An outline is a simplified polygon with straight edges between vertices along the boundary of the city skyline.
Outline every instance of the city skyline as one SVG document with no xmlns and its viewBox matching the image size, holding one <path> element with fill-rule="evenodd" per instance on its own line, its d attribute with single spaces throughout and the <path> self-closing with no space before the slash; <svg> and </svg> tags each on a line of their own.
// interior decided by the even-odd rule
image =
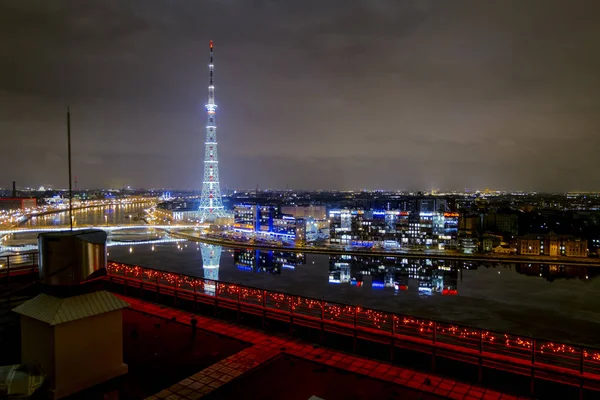
<svg viewBox="0 0 600 400">
<path fill-rule="evenodd" d="M 2 187 L 16 179 L 19 186 L 66 186 L 66 105 L 72 109 L 73 175 L 78 177 L 79 187 L 180 187 L 200 190 L 204 123 L 206 43 L 213 38 L 219 47 L 218 91 L 220 116 L 221 180 L 223 187 L 331 189 L 481 190 L 600 191 L 596 147 L 600 145 L 598 107 L 597 43 L 600 27 L 593 21 L 600 5 L 592 1 L 577 1 L 565 6 L 563 1 L 500 2 L 454 1 L 451 5 L 432 1 L 366 1 L 344 6 L 343 1 L 303 2 L 303 6 L 270 2 L 246 2 L 230 0 L 203 4 L 151 1 L 119 7 L 109 2 L 36 2 L 0 1 L 0 26 L 9 61 L 0 65 L 0 120 L 11 150 L 4 154 L 0 163 Z"/>
</svg>

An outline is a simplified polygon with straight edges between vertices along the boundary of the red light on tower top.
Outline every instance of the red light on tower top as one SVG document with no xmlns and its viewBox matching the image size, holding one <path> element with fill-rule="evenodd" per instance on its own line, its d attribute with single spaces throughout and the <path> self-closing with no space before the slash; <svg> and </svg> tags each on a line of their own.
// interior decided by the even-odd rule
<svg viewBox="0 0 600 400">
<path fill-rule="evenodd" d="M 210 40 L 210 47 L 211 51 L 213 48 L 213 42 L 214 41 Z"/>
</svg>

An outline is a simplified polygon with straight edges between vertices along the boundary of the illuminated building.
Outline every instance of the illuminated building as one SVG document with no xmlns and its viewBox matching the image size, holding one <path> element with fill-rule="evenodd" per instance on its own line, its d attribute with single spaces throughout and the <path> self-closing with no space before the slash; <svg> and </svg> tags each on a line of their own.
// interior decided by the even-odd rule
<svg viewBox="0 0 600 400">
<path fill-rule="evenodd" d="M 305 239 L 305 233 L 304 220 L 301 219 L 297 220 L 293 216 L 282 214 L 277 206 L 271 205 L 238 204 L 233 207 L 234 221 L 233 228 L 237 231 L 257 234 L 275 239 L 292 240 L 296 238 L 296 231 L 298 227 L 302 228 L 302 235 Z"/>
<path fill-rule="evenodd" d="M 284 235 L 294 236 L 295 234 L 296 220 L 293 216 L 281 214 L 276 208 L 272 208 L 265 219 L 262 219 L 260 229 L 267 232 L 272 233 Z"/>
<path fill-rule="evenodd" d="M 598 249 L 600 249 L 600 239 L 596 238 L 592 238 L 594 239 L 589 240 L 589 245 L 590 245 L 589 249 L 590 251 L 596 253 L 594 254 L 598 254 Z"/>
<path fill-rule="evenodd" d="M 234 216 L 234 229 L 246 232 L 254 232 L 257 228 L 257 209 L 256 205 L 250 204 L 239 204 L 234 206 L 233 210 Z"/>
<path fill-rule="evenodd" d="M 465 254 L 472 254 L 476 252 L 478 247 L 478 242 L 475 238 L 469 237 L 459 237 L 458 240 L 459 250 Z"/>
<path fill-rule="evenodd" d="M 295 234 L 295 239 L 297 243 L 303 243 L 307 241 L 307 220 L 306 220 L 302 218 L 296 218 L 294 222 L 295 222 L 294 232 Z"/>
<path fill-rule="evenodd" d="M 156 207 L 155 211 L 157 215 L 172 221 L 179 221 L 194 220 L 198 218 L 198 202 L 194 201 L 169 201 L 167 202 L 159 203 Z"/>
<path fill-rule="evenodd" d="M 550 234 L 546 235 L 542 234 L 531 234 L 517 239 L 517 253 L 521 255 L 539 255 L 556 256 L 579 257 L 588 257 L 588 242 L 568 235 L 556 235 Z"/>
<path fill-rule="evenodd" d="M 352 213 L 348 210 L 341 210 L 340 215 L 340 226 L 341 230 L 346 231 L 350 231 L 352 227 Z M 358 215 L 358 211 L 356 211 L 354 215 Z"/>
<path fill-rule="evenodd" d="M 386 210 L 384 214 L 384 217 L 386 228 L 389 232 L 396 232 L 396 225 L 400 212 L 395 210 L 389 211 L 391 210 Z"/>
<path fill-rule="evenodd" d="M 487 234 L 483 236 L 482 243 L 482 251 L 486 252 L 490 252 L 494 249 L 501 245 L 502 241 L 502 236 L 496 235 Z"/>
<path fill-rule="evenodd" d="M 451 247 L 456 247 L 458 230 L 459 213 L 447 213 L 426 211 L 416 212 L 392 210 L 373 210 L 367 211 L 342 209 L 344 210 L 330 210 L 329 214 L 330 230 L 330 243 L 335 244 L 367 247 L 372 246 L 383 246 L 387 248 L 421 246 L 442 248 Z"/>
<path fill-rule="evenodd" d="M 209 79 L 208 94 L 208 101 L 206 106 L 207 116 L 203 182 L 200 206 L 198 209 L 198 214 L 201 221 L 213 222 L 218 218 L 223 218 L 227 217 L 223 205 L 219 180 L 216 127 L 216 110 L 217 106 L 214 100 L 214 85 L 213 74 L 214 70 L 213 57 L 213 43 L 211 40 L 210 45 Z"/>
<path fill-rule="evenodd" d="M 567 240 L 564 244 L 564 255 L 570 257 L 587 257 L 588 255 L 587 241 L 576 239 L 572 240 Z"/>
</svg>

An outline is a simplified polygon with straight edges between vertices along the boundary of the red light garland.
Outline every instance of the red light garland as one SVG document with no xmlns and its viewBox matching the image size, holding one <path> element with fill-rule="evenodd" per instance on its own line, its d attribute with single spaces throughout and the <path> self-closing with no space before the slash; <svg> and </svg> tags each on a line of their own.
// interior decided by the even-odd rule
<svg viewBox="0 0 600 400">
<path fill-rule="evenodd" d="M 239 296 L 240 301 L 262 304 L 264 294 L 267 307 L 284 309 L 294 313 L 309 315 L 322 315 L 326 319 L 353 326 L 355 322 L 359 325 L 391 332 L 393 326 L 397 332 L 412 332 L 422 336 L 433 337 L 434 329 L 437 337 L 452 337 L 461 340 L 481 340 L 482 344 L 501 345 L 507 348 L 531 351 L 534 342 L 530 339 L 523 339 L 517 336 L 480 330 L 426 320 L 368 309 L 357 306 L 343 305 L 297 296 L 293 296 L 232 284 L 212 281 L 194 277 L 144 268 L 110 261 L 107 265 L 107 273 L 112 276 L 128 278 L 138 278 L 143 281 L 152 282 L 179 288 L 184 285 L 201 292 L 207 284 L 218 287 L 217 296 L 235 299 Z M 566 344 L 540 341 L 536 343 L 535 353 L 547 355 L 567 355 L 573 359 L 583 351 L 582 357 L 589 362 L 600 363 L 600 352 L 580 349 Z"/>
</svg>

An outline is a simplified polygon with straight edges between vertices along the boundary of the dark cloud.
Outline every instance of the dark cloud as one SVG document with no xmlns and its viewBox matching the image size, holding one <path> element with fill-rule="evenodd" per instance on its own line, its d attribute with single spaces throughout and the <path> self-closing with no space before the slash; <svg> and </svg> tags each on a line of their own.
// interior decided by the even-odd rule
<svg viewBox="0 0 600 400">
<path fill-rule="evenodd" d="M 120 185 L 167 187 L 198 187 L 202 174 L 204 111 L 207 80 L 207 41 L 215 39 L 219 138 L 223 186 L 233 187 L 364 188 L 501 188 L 547 190 L 597 190 L 600 186 L 598 149 L 600 145 L 600 81 L 599 24 L 595 23 L 600 7 L 597 1 L 531 0 L 527 1 L 431 0 L 323 0 L 287 1 L 209 0 L 194 2 L 180 0 L 0 1 L 0 130 L 10 150 L 0 159 L 0 187 L 15 179 L 23 185 L 65 184 L 64 108 L 70 103 L 73 113 L 74 172 L 81 187 Z"/>
</svg>

